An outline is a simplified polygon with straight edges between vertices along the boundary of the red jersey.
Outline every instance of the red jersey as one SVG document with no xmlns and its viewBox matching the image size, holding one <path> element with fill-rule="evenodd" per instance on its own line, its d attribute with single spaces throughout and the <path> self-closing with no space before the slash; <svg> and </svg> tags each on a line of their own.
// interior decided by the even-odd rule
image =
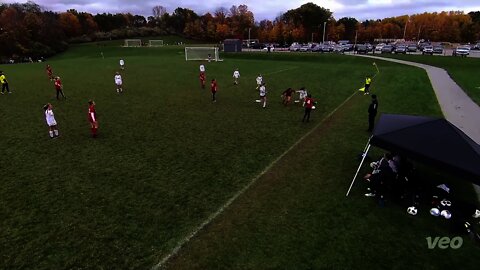
<svg viewBox="0 0 480 270">
<path fill-rule="evenodd" d="M 95 104 L 94 106 L 93 104 L 89 106 L 88 113 L 88 118 L 90 122 L 94 122 L 97 121 L 97 117 L 95 108 Z"/>
<path fill-rule="evenodd" d="M 211 90 L 212 92 L 216 92 L 217 90 L 217 82 L 216 81 L 212 81 L 211 84 Z"/>
<path fill-rule="evenodd" d="M 205 73 L 201 72 L 199 77 L 200 79 L 200 81 L 204 82 L 205 80 Z"/>
<path fill-rule="evenodd" d="M 60 79 L 55 79 L 55 80 L 54 84 L 56 89 L 59 90 L 61 90 L 63 88 L 62 83 Z"/>
<path fill-rule="evenodd" d="M 314 104 L 314 100 L 311 98 L 307 97 L 306 99 L 305 97 L 305 107 L 311 109 L 312 109 L 312 108 Z"/>
<path fill-rule="evenodd" d="M 50 66 L 47 66 L 46 70 L 48 75 L 51 76 L 52 74 L 52 70 Z"/>
</svg>

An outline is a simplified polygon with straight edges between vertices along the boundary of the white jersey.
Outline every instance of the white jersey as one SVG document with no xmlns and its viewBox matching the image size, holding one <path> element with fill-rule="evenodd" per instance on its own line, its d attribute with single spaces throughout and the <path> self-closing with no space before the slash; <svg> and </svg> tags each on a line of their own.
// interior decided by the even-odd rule
<svg viewBox="0 0 480 270">
<path fill-rule="evenodd" d="M 202 65 L 200 65 L 199 69 L 200 67 L 200 72 L 205 72 L 205 67 L 202 63 Z"/>
<path fill-rule="evenodd" d="M 57 125 L 54 115 L 53 110 L 49 109 L 48 108 L 45 112 L 45 116 L 46 120 L 48 126 L 53 126 Z"/>
<path fill-rule="evenodd" d="M 240 74 L 238 70 L 236 70 L 235 72 L 234 70 L 233 77 L 235 78 L 239 78 L 240 76 Z"/>
<path fill-rule="evenodd" d="M 260 96 L 262 97 L 266 96 L 267 91 L 265 86 L 263 85 L 259 87 Z"/>
<path fill-rule="evenodd" d="M 263 77 L 262 76 L 258 76 L 256 79 L 256 81 L 257 85 L 261 85 L 263 81 Z"/>
<path fill-rule="evenodd" d="M 123 59 L 120 59 L 119 64 L 120 62 L 120 66 L 124 66 L 124 64 L 125 64 Z"/>
<path fill-rule="evenodd" d="M 307 91 L 305 90 L 298 90 L 300 91 L 295 91 L 299 93 L 299 99 L 302 100 L 306 98 L 307 96 Z"/>
<path fill-rule="evenodd" d="M 122 83 L 122 78 L 120 74 L 116 75 L 115 74 L 115 79 L 114 79 L 116 84 L 119 85 L 123 84 Z"/>
</svg>

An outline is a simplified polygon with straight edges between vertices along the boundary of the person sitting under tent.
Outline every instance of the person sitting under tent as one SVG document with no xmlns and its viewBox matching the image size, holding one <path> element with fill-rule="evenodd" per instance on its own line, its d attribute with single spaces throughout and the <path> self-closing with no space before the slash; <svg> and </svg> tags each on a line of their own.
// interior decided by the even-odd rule
<svg viewBox="0 0 480 270">
<path fill-rule="evenodd" d="M 369 163 L 373 170 L 372 173 L 365 175 L 364 179 L 370 183 L 369 192 L 364 196 L 370 197 L 379 196 L 379 198 L 383 199 L 386 187 L 390 182 L 394 174 L 392 169 L 390 166 L 389 161 L 392 161 L 393 156 L 389 153 L 385 153 L 383 157 L 379 160 L 375 162 Z"/>
</svg>

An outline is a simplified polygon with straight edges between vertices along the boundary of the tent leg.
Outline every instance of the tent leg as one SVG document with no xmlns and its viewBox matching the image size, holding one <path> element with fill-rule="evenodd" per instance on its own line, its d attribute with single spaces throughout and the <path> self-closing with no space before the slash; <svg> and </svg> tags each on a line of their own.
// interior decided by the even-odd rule
<svg viewBox="0 0 480 270">
<path fill-rule="evenodd" d="M 348 190 L 346 194 L 346 196 L 348 196 L 352 188 L 356 178 L 367 155 L 371 145 L 369 143 L 365 150 L 361 161 L 359 165 L 355 175 Z"/>
</svg>

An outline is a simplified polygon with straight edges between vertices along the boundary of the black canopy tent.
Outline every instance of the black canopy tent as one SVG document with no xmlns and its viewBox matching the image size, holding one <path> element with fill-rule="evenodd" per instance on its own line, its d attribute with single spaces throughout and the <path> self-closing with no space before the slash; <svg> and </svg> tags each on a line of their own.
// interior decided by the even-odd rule
<svg viewBox="0 0 480 270">
<path fill-rule="evenodd" d="M 455 126 L 446 120 L 447 119 L 422 116 L 387 114 L 382 114 L 368 143 L 365 149 L 363 157 L 346 195 L 348 195 L 351 189 L 371 145 L 373 145 L 394 152 L 407 157 L 413 160 L 434 166 L 454 173 L 473 182 L 480 186 L 480 145 L 475 142 Z"/>
</svg>

